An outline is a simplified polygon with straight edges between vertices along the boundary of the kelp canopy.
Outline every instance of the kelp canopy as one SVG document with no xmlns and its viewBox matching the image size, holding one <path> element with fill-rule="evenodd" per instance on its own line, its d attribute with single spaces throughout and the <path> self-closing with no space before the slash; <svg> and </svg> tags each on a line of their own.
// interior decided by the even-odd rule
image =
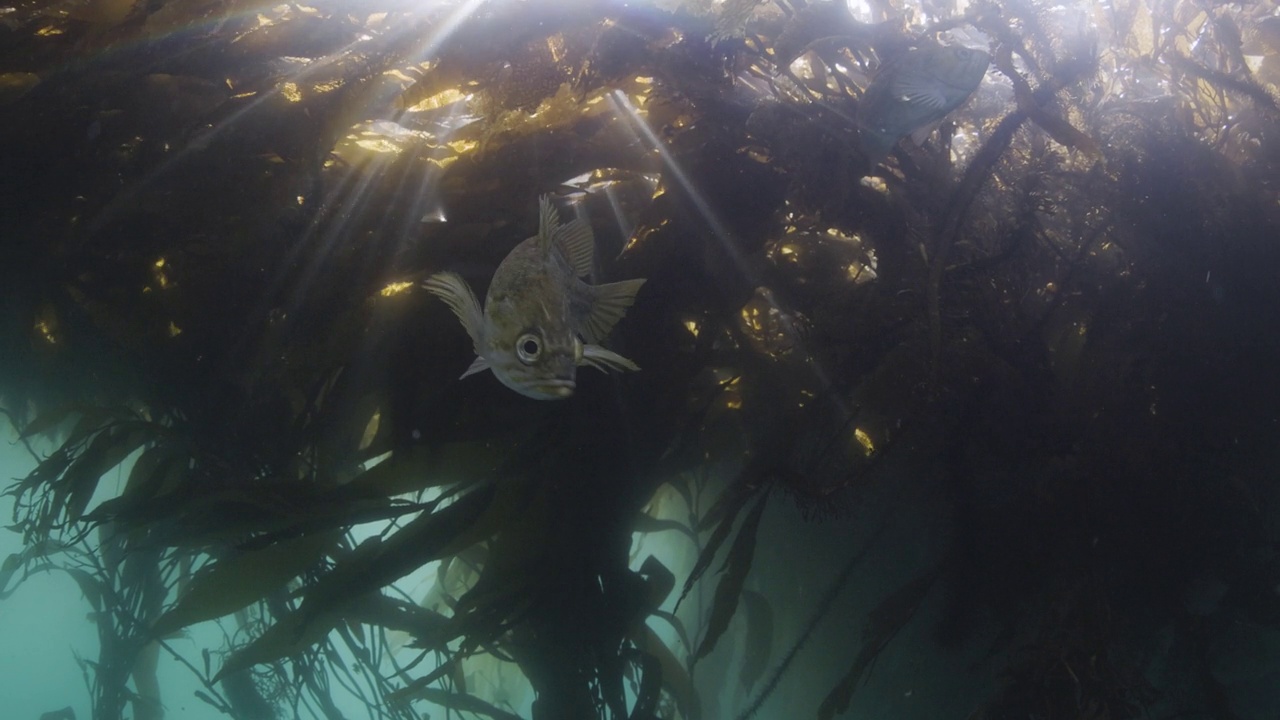
<svg viewBox="0 0 1280 720">
<path fill-rule="evenodd" d="M 480 656 L 514 662 L 536 692 L 534 719 L 748 717 L 778 688 L 844 585 L 871 580 L 852 551 L 801 592 L 762 581 L 787 555 L 756 540 L 767 503 L 795 523 L 825 523 L 835 536 L 866 537 L 865 518 L 896 512 L 936 537 L 893 573 L 899 588 L 840 622 L 839 674 L 788 717 L 832 717 L 846 710 L 876 658 L 907 624 L 926 622 L 938 650 L 978 641 L 1001 674 L 951 718 L 1253 717 L 1223 663 L 1225 627 L 1240 623 L 1280 633 L 1276 460 L 1280 245 L 1280 18 L 1268 4 L 1183 0 L 772 2 L 457 1 L 25 0 L 0 5 L 1 392 L 10 416 L 41 462 L 8 489 L 27 550 L 4 562 L 0 594 L 41 569 L 70 572 L 95 608 L 103 654 L 89 668 L 95 718 L 160 717 L 154 667 L 172 632 L 222 616 L 228 644 L 182 660 L 207 686 L 201 697 L 233 717 L 338 716 L 330 684 L 347 683 L 375 717 L 415 718 L 433 703 L 485 718 L 517 716 L 463 670 Z M 601 279 L 649 278 L 609 343 L 644 369 L 623 378 L 583 372 L 573 399 L 539 404 L 484 376 L 458 381 L 471 347 L 446 307 L 419 288 L 427 274 L 454 269 L 481 291 L 499 260 L 534 229 L 542 193 L 594 225 Z M 937 40 L 990 50 L 994 65 L 976 94 L 920 146 L 906 141 L 873 167 L 858 144 L 858 101 L 878 67 L 907 48 Z M 692 539 L 698 562 L 680 579 L 657 557 L 631 558 L 633 534 L 670 531 Z M 746 648 L 741 681 L 756 694 L 733 705 L 718 689 L 736 682 L 698 661 L 729 636 Z M 440 580 L 427 597 L 404 594 L 394 582 L 436 561 Z M 673 611 L 677 580 L 708 595 Z M 119 489 L 99 480 L 122 463 L 128 479 Z M 422 655 L 389 651 L 393 630 Z M 658 517 L 655 497 L 681 509 Z"/>
</svg>

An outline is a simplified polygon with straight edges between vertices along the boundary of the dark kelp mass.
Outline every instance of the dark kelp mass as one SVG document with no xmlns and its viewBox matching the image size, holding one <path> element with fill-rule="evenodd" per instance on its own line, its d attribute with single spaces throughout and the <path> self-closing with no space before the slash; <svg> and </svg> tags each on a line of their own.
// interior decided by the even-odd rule
<svg viewBox="0 0 1280 720">
<path fill-rule="evenodd" d="M 0 395 L 39 466 L 8 488 L 26 549 L 0 567 L 0 598 L 35 571 L 68 572 L 92 606 L 102 652 L 84 664 L 96 719 L 163 717 L 156 665 L 174 655 L 205 685 L 199 697 L 234 718 L 340 717 L 332 687 L 351 687 L 373 718 L 414 718 L 433 705 L 488 718 L 519 717 L 463 669 L 484 655 L 514 663 L 536 692 L 535 719 L 752 717 L 789 678 L 820 622 L 846 634 L 833 677 L 789 717 L 832 718 L 848 710 L 880 656 L 911 623 L 923 623 L 937 653 L 979 643 L 996 676 L 954 718 L 1274 717 L 1280 705 L 1276 649 L 1250 669 L 1272 689 L 1252 693 L 1218 661 L 1235 626 L 1280 633 L 1280 495 L 1277 491 L 1280 297 L 1280 18 L 1267 3 L 992 0 L 828 2 L 535 0 L 252 2 L 248 0 L 24 0 L 0 5 Z M 420 287 L 434 272 L 455 272 L 481 295 L 494 269 L 535 227 L 540 196 L 593 226 L 595 283 L 649 279 L 609 346 L 644 370 L 622 375 L 580 373 L 573 399 L 539 404 L 486 379 L 456 379 L 474 353 L 447 307 Z M 840 592 L 874 578 L 857 546 L 799 548 L 763 541 L 766 509 L 875 545 L 868 517 L 905 515 L 941 537 L 885 576 L 897 579 L 855 618 L 828 618 Z M 937 94 L 935 67 L 898 95 L 868 88 L 942 45 L 990 54 L 991 68 L 973 95 L 945 116 L 913 115 L 871 146 L 866 98 L 908 103 Z M 659 558 L 631 559 L 633 534 L 670 533 L 697 548 L 691 572 L 680 578 Z M 165 640 L 186 627 L 225 616 L 226 643 L 189 658 Z M 839 550 L 805 593 L 778 581 L 781 566 Z M 394 582 L 440 560 L 431 598 L 408 596 Z M 732 636 L 743 647 L 740 679 L 705 660 Z M 682 503 L 677 519 L 654 514 L 658 492 Z M 104 498 L 101 477 L 120 466 L 128 482 Z M 390 649 L 393 632 L 422 654 L 409 664 Z M 359 541 L 351 527 L 376 521 L 384 529 Z"/>
</svg>

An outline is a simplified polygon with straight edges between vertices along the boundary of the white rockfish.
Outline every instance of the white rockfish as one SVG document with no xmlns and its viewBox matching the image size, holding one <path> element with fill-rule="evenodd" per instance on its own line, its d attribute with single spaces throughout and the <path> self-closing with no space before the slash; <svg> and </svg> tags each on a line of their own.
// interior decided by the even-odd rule
<svg viewBox="0 0 1280 720">
<path fill-rule="evenodd" d="M 593 286 L 583 280 L 592 270 L 594 242 L 590 226 L 578 219 L 562 225 L 548 197 L 540 198 L 539 233 L 518 244 L 498 266 L 489 287 L 483 310 L 471 288 L 454 272 L 435 273 L 424 282 L 425 289 L 445 301 L 470 335 L 477 357 L 461 378 L 489 369 L 505 386 L 534 399 L 568 398 L 575 391 L 576 366 L 589 365 L 601 370 L 640 370 L 634 362 L 598 345 L 632 304 L 644 278 Z"/>
</svg>

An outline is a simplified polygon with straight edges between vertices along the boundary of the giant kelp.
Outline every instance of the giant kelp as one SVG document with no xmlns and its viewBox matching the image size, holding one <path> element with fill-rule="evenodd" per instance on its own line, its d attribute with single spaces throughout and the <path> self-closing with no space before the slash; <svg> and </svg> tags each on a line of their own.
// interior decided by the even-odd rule
<svg viewBox="0 0 1280 720">
<path fill-rule="evenodd" d="M 1212 568 L 1229 587 L 1222 612 L 1275 626 L 1274 490 L 1256 462 L 1273 440 L 1278 143 L 1276 18 L 1261 7 L 1135 0 L 1062 6 L 1025 0 L 847 5 L 815 2 L 326 2 L 269 6 L 238 0 L 38 0 L 7 5 L 0 17 L 0 206 L 4 217 L 0 392 L 27 441 L 54 440 L 34 472 L 10 488 L 28 552 L 6 561 L 4 579 L 52 567 L 72 573 L 95 605 L 104 655 L 92 667 L 96 717 L 121 717 L 128 673 L 142 674 L 165 633 L 234 612 L 239 631 L 190 668 L 207 683 L 205 699 L 237 717 L 265 717 L 274 703 L 333 717 L 329 672 L 362 689 L 372 717 L 410 717 L 417 699 L 496 718 L 511 714 L 467 688 L 463 663 L 482 654 L 514 662 L 536 691 L 535 718 L 699 717 L 698 665 L 746 614 L 754 650 L 746 678 L 768 677 L 747 715 L 774 689 L 795 653 L 767 674 L 769 603 L 749 587 L 762 513 L 772 498 L 790 498 L 805 518 L 841 523 L 897 466 L 934 467 L 952 528 L 947 551 L 876 608 L 841 680 L 811 707 L 822 718 L 843 711 L 876 658 L 932 592 L 949 594 L 937 641 L 958 644 L 995 610 L 1009 669 L 978 717 L 1136 717 L 1156 703 L 1232 713 L 1208 664 L 1203 622 L 1173 601 L 1189 579 Z M 452 268 L 478 287 L 530 227 L 537 196 L 549 192 L 595 224 L 604 278 L 650 278 L 614 342 L 645 370 L 631 378 L 585 377 L 573 402 L 535 406 L 490 382 L 454 380 L 470 349 L 445 310 L 417 287 L 429 273 Z M 995 60 L 984 86 L 922 145 L 900 144 L 883 164 L 871 164 L 857 141 L 858 103 L 880 64 L 935 38 L 987 46 Z M 700 555 L 682 590 L 687 595 L 724 556 L 705 618 L 660 611 L 677 580 L 657 559 L 629 570 L 630 533 L 670 529 L 641 512 L 663 482 L 684 496 Z M 1124 617 L 1151 612 L 1168 619 L 1190 671 L 1167 682 L 1197 689 L 1167 698 L 1140 678 Z M 438 603 L 400 596 L 395 581 L 439 559 Z M 434 660 L 380 673 L 393 630 Z M 854 557 L 812 607 L 818 618 L 855 572 Z M 123 461 L 132 470 L 117 494 L 98 486 Z M 386 529 L 357 543 L 350 528 L 376 520 Z M 666 645 L 648 620 L 683 637 L 683 648 Z"/>
</svg>

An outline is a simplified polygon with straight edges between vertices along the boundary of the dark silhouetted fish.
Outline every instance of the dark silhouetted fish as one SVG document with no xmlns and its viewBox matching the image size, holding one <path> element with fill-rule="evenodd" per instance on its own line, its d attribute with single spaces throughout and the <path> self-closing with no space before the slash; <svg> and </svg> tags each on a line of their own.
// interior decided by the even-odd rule
<svg viewBox="0 0 1280 720">
<path fill-rule="evenodd" d="M 858 121 L 863 150 L 873 164 L 883 159 L 901 137 L 928 128 L 961 105 L 979 85 L 992 59 L 986 51 L 956 46 L 927 45 L 909 50 L 887 62 L 876 74 L 865 93 L 859 108 Z"/>
</svg>

